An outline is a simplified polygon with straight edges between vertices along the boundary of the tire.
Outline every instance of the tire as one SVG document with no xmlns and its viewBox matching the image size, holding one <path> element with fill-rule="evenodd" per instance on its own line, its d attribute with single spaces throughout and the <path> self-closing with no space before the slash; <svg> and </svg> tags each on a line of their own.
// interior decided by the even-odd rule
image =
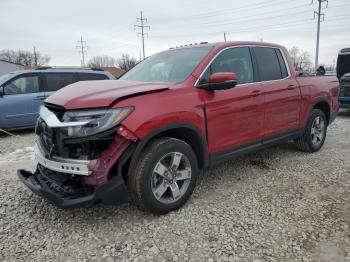
<svg viewBox="0 0 350 262">
<path fill-rule="evenodd" d="M 300 150 L 306 152 L 310 152 L 310 153 L 319 151 L 322 147 L 326 138 L 327 130 L 327 120 L 325 115 L 323 111 L 318 109 L 313 109 L 310 114 L 307 123 L 304 133 L 301 137 L 295 140 L 296 144 Z M 318 119 L 320 121 L 318 125 L 317 123 Z"/>
<path fill-rule="evenodd" d="M 186 143 L 177 139 L 165 137 L 154 140 L 146 147 L 142 153 L 138 163 L 132 173 L 128 178 L 128 188 L 133 202 L 139 209 L 149 211 L 156 214 L 164 214 L 178 209 L 184 205 L 193 192 L 196 182 L 198 174 L 198 164 L 196 155 L 190 146 Z"/>
</svg>

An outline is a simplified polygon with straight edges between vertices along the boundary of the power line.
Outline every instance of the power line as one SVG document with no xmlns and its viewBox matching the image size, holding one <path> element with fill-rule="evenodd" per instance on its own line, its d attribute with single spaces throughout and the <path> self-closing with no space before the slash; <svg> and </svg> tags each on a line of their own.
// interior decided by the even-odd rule
<svg viewBox="0 0 350 262">
<path fill-rule="evenodd" d="M 225 33 L 232 33 L 230 34 L 239 33 L 253 33 L 251 32 L 257 31 L 262 32 L 262 31 L 266 32 L 278 30 L 284 30 L 288 27 L 291 28 L 295 27 L 299 27 L 301 26 L 305 28 L 305 25 L 310 25 L 314 23 L 313 20 L 309 19 L 298 19 L 300 20 L 295 20 L 284 23 L 263 25 L 258 25 L 258 27 L 254 26 L 243 28 L 236 29 L 235 31 L 230 31 Z M 191 34 L 175 35 L 154 35 L 151 37 L 158 38 L 181 37 L 185 37 L 206 36 L 217 35 L 221 34 L 217 31 L 207 31 L 204 33 Z M 346 15 L 343 15 L 345 16 L 337 16 L 327 17 L 330 18 L 335 18 L 333 19 L 327 19 L 328 22 L 338 22 L 341 20 L 348 20 L 350 16 Z"/>
<path fill-rule="evenodd" d="M 187 19 L 206 19 L 206 20 L 211 17 L 219 16 L 220 17 L 225 13 L 232 14 L 232 12 L 236 12 L 242 10 L 248 9 L 250 11 L 256 9 L 260 9 L 265 7 L 274 6 L 277 4 L 272 2 L 280 2 L 280 0 L 272 0 L 267 3 L 264 1 L 259 3 L 249 4 L 244 6 L 231 8 L 227 8 L 209 12 L 199 13 L 192 15 L 182 16 L 171 18 L 168 17 L 159 19 L 153 20 L 154 21 L 165 23 L 172 22 L 177 22 L 178 20 L 183 21 Z"/>
<path fill-rule="evenodd" d="M 323 2 L 325 2 L 327 3 L 326 7 L 328 7 L 328 0 L 317 0 L 318 4 L 318 12 L 316 11 L 314 11 L 314 19 L 317 14 L 317 33 L 316 46 L 315 63 L 315 70 L 317 70 L 318 66 L 319 47 L 320 30 L 320 26 L 321 18 L 322 16 L 324 22 L 325 14 L 323 13 L 321 13 L 322 5 Z M 314 2 L 314 0 L 312 0 L 312 5 Z"/>
<path fill-rule="evenodd" d="M 232 20 L 228 20 L 217 22 L 214 21 L 201 23 L 190 23 L 186 22 L 186 24 L 181 25 L 177 25 L 173 29 L 191 30 L 197 27 L 203 28 L 204 25 L 205 28 L 212 27 L 222 27 L 219 29 L 223 29 L 222 26 L 236 25 L 236 27 L 239 22 L 238 26 L 247 22 L 257 22 L 257 17 L 250 15 L 241 16 L 237 16 Z M 306 4 L 305 6 L 300 6 L 292 7 L 288 8 L 288 11 L 294 10 L 291 12 L 283 12 L 287 8 L 283 7 L 282 9 L 270 10 L 266 12 L 260 12 L 258 20 L 260 24 L 265 21 L 280 18 L 284 18 L 283 21 L 284 21 L 286 16 L 289 17 L 297 17 L 303 14 L 310 12 L 310 10 L 298 10 L 305 8 Z M 328 8 L 343 8 L 348 5 L 345 4 L 341 5 L 337 5 L 331 6 Z M 169 31 L 168 28 L 160 29 L 155 29 L 154 27 L 152 31 Z M 278 15 L 272 16 L 269 14 L 273 14 L 278 12 Z"/>
<path fill-rule="evenodd" d="M 145 23 L 147 23 L 147 18 L 143 18 L 143 14 L 141 10 L 141 14 L 140 18 L 137 18 L 137 23 L 141 23 L 134 25 L 135 29 L 136 27 L 141 28 L 141 34 L 139 31 L 137 35 L 141 35 L 142 39 L 143 58 L 144 60 L 145 58 L 145 51 L 144 38 L 145 34 L 147 37 L 148 35 L 149 34 L 144 32 L 146 28 L 147 29 L 150 30 L 150 26 L 146 26 Z"/>
<path fill-rule="evenodd" d="M 80 40 L 77 41 L 79 45 L 75 47 L 79 49 L 79 51 L 77 52 L 81 53 L 82 57 L 81 62 L 81 66 L 84 67 L 85 65 L 85 55 L 87 54 L 87 50 L 86 50 L 88 46 L 86 45 L 86 41 L 83 41 L 82 35 L 80 39 Z"/>
</svg>

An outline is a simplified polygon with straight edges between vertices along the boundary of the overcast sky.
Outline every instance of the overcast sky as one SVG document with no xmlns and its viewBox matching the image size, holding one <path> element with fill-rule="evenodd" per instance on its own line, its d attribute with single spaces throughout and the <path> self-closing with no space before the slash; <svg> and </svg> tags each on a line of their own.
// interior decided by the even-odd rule
<svg viewBox="0 0 350 262">
<path fill-rule="evenodd" d="M 311 0 L 296 0 L 292 1 L 284 0 L 252 0 L 248 1 L 236 0 L 149 0 L 145 1 L 137 0 L 118 1 L 114 0 L 97 1 L 87 0 L 61 0 L 57 1 L 49 0 L 0 0 L 0 49 L 15 49 L 32 50 L 32 45 L 36 46 L 37 50 L 51 57 L 50 65 L 61 66 L 79 66 L 81 57 L 76 47 L 81 34 L 87 42 L 87 60 L 93 56 L 108 55 L 117 58 L 122 53 L 128 53 L 138 58 L 142 49 L 141 40 L 133 26 L 142 9 L 150 27 L 149 36 L 145 41 L 147 56 L 171 47 L 179 45 L 205 41 L 212 42 L 223 41 L 223 34 L 225 31 L 229 41 L 242 40 L 262 41 L 282 44 L 289 48 L 296 46 L 311 53 L 314 59 L 316 36 L 316 20 L 313 20 L 313 13 L 317 8 L 317 4 L 310 5 Z M 350 23 L 350 0 L 329 0 L 328 8 L 322 10 L 325 14 L 325 20 L 321 25 L 320 54 L 320 63 L 332 64 L 336 59 L 338 51 L 342 48 L 350 46 L 350 35 L 348 31 Z"/>
</svg>

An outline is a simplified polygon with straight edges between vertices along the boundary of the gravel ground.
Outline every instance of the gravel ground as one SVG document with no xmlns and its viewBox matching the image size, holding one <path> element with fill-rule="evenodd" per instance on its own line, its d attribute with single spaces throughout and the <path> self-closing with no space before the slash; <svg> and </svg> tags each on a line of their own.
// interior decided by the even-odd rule
<svg viewBox="0 0 350 262">
<path fill-rule="evenodd" d="M 186 206 L 180 210 L 161 217 L 139 211 L 133 206 L 129 204 L 118 206 L 103 206 L 65 211 L 52 206 L 26 189 L 17 178 L 15 173 L 18 168 L 34 169 L 35 164 L 33 160 L 33 144 L 34 136 L 31 132 L 17 133 L 18 138 L 0 135 L 0 236 L 0 261 L 188 261 L 346 261 L 350 261 L 350 112 L 343 112 L 329 129 L 327 141 L 320 153 L 308 154 L 297 151 L 292 143 L 288 143 L 229 161 L 206 170 L 201 174 L 194 194 Z"/>
</svg>

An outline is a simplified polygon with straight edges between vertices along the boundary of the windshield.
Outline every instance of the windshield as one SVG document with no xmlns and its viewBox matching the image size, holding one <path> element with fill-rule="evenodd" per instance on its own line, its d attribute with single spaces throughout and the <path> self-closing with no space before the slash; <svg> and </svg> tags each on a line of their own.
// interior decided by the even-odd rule
<svg viewBox="0 0 350 262">
<path fill-rule="evenodd" d="M 0 85 L 12 77 L 14 74 L 10 73 L 3 75 L 0 76 Z"/>
<path fill-rule="evenodd" d="M 212 47 L 195 47 L 191 48 L 174 49 L 156 54 L 148 58 L 137 65 L 119 79 L 126 80 L 148 82 L 172 82 L 179 83 L 184 81 L 193 71 L 197 67 L 204 57 L 208 54 Z"/>
</svg>

